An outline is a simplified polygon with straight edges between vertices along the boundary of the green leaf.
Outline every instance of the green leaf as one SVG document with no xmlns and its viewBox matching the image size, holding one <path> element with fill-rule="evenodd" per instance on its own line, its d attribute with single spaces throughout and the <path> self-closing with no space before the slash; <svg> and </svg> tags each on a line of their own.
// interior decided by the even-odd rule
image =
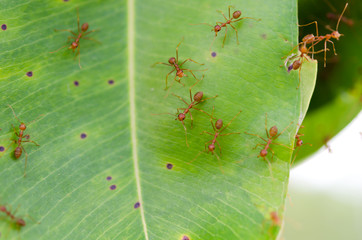
<svg viewBox="0 0 362 240">
<path fill-rule="evenodd" d="M 68 2 L 31 0 L 27 2 L 1 0 L 1 22 L 7 24 L 7 30 L 0 32 L 1 49 L 1 128 L 0 145 L 6 147 L 15 136 L 11 124 L 18 124 L 7 104 L 11 104 L 20 120 L 28 122 L 43 114 L 39 120 L 27 126 L 26 132 L 40 147 L 24 143 L 28 156 L 27 178 L 23 178 L 24 156 L 17 160 L 13 158 L 14 144 L 5 150 L 0 161 L 0 203 L 18 207 L 18 216 L 30 215 L 40 224 L 34 223 L 26 216 L 27 226 L 18 231 L 6 221 L 0 221 L 1 234 L 13 239 L 66 239 L 182 239 L 184 235 L 192 239 L 275 239 L 281 226 L 273 224 L 269 214 L 275 210 L 281 220 L 288 182 L 289 168 L 292 151 L 277 145 L 273 146 L 275 153 L 270 174 L 267 162 L 257 157 L 262 147 L 252 148 L 263 140 L 244 134 L 244 130 L 265 137 L 265 114 L 268 113 L 268 128 L 276 124 L 280 131 L 287 129 L 276 141 L 292 148 L 298 120 L 305 112 L 305 103 L 311 94 L 312 88 L 296 89 L 298 82 L 298 72 L 287 73 L 286 69 L 279 67 L 283 62 L 281 58 L 297 43 L 297 24 L 296 1 L 239 1 L 234 2 L 206 1 L 135 1 L 97 0 Z M 212 131 L 209 116 L 191 109 L 194 120 L 192 129 L 189 114 L 185 120 L 190 148 L 186 146 L 184 130 L 180 122 L 169 115 L 154 115 L 162 113 L 176 113 L 176 109 L 187 105 L 164 90 L 165 76 L 172 69 L 162 65 L 151 68 L 152 63 L 165 62 L 175 54 L 175 47 L 183 37 L 183 42 L 179 49 L 180 60 L 191 58 L 206 65 L 200 66 L 191 62 L 185 64 L 185 68 L 208 71 L 194 72 L 200 79 L 203 73 L 206 77 L 192 89 L 193 93 L 203 91 L 205 97 L 219 96 L 197 106 L 210 114 L 215 106 L 215 116 L 227 123 L 242 109 L 242 112 L 225 131 L 242 133 L 219 138 L 222 149 L 219 163 L 215 155 L 203 153 L 205 143 L 213 137 L 199 134 L 203 131 Z M 226 11 L 230 4 L 241 10 L 243 16 L 261 18 L 260 22 L 250 19 L 235 23 L 241 45 L 236 44 L 235 33 L 229 27 L 224 49 L 222 47 L 224 28 L 212 45 L 217 57 L 211 57 L 209 50 L 214 35 L 209 26 L 192 24 L 224 21 L 218 10 Z M 54 32 L 54 28 L 76 30 L 76 7 L 79 7 L 80 23 L 88 22 L 91 29 L 100 29 L 91 36 L 102 44 L 81 40 L 81 70 L 70 49 L 49 54 L 65 44 L 69 32 Z M 186 87 L 176 83 L 169 91 L 189 101 L 189 86 L 195 83 L 195 79 L 190 75 L 182 79 Z M 315 74 L 308 74 L 313 84 Z M 116 185 L 116 190 L 110 190 L 111 185 Z M 167 164 L 172 164 L 172 169 L 166 168 Z M 32 78 L 26 75 L 31 70 Z M 268 156 L 271 162 L 271 151 Z"/>
</svg>

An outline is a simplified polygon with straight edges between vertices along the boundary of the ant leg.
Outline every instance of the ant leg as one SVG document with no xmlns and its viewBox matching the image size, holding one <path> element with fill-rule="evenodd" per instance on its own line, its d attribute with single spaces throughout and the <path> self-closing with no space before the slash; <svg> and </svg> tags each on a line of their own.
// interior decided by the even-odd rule
<svg viewBox="0 0 362 240">
<path fill-rule="evenodd" d="M 330 42 L 331 42 L 333 46 L 334 54 L 337 55 L 335 48 L 334 42 L 330 40 L 327 41 Z"/>
<path fill-rule="evenodd" d="M 224 174 L 224 172 L 222 168 L 221 161 L 219 157 L 216 153 L 217 152 L 213 152 L 217 158 L 218 159 L 219 167 L 222 173 Z"/>
<path fill-rule="evenodd" d="M 11 110 L 12 110 L 13 114 L 18 121 L 20 124 L 21 122 L 16 115 L 14 110 L 13 109 L 11 105 L 8 105 Z"/>
<path fill-rule="evenodd" d="M 188 164 L 190 164 L 197 159 L 197 157 L 204 151 L 199 151 L 199 152 L 195 157 L 194 159 L 187 163 Z M 206 149 L 205 148 L 205 150 L 206 150 Z"/>
<path fill-rule="evenodd" d="M 213 136 L 215 135 L 211 133 L 206 131 L 204 131 L 199 134 L 201 135 L 205 133 L 210 135 Z"/>
<path fill-rule="evenodd" d="M 83 39 L 88 40 L 94 41 L 95 42 L 99 44 L 103 44 L 101 42 L 93 38 L 87 37 L 83 37 Z"/>
<path fill-rule="evenodd" d="M 82 68 L 80 62 L 80 45 L 78 45 L 78 55 L 79 63 L 79 67 Z"/>
<path fill-rule="evenodd" d="M 324 67 L 326 67 L 326 52 L 327 46 L 327 42 L 325 39 L 324 50 L 325 50 L 324 53 Z"/>
<path fill-rule="evenodd" d="M 63 46 L 55 51 L 51 52 L 48 53 L 53 53 L 57 52 L 62 49 L 68 46 L 65 46 L 67 45 Z"/>
<path fill-rule="evenodd" d="M 316 29 L 316 35 L 317 33 L 316 37 L 318 37 L 319 36 L 318 31 L 318 26 L 317 21 L 314 21 L 307 24 L 301 25 L 298 24 L 298 27 L 302 27 L 311 25 L 315 23 Z"/>
<path fill-rule="evenodd" d="M 218 10 L 216 11 L 220 13 L 221 13 L 225 19 L 227 22 L 228 20 L 222 11 Z M 230 7 L 229 10 L 230 12 Z"/>
<path fill-rule="evenodd" d="M 241 109 L 232 119 L 223 129 L 221 129 L 219 133 L 220 133 L 230 125 L 234 120 L 242 111 Z"/>
<path fill-rule="evenodd" d="M 25 161 L 24 174 L 24 178 L 26 176 L 26 172 L 27 162 L 28 155 L 24 147 L 22 145 L 21 147 L 25 154 Z"/>
<path fill-rule="evenodd" d="M 169 72 L 166 76 L 166 85 L 165 90 L 167 90 L 168 76 L 176 70 L 174 68 L 173 70 Z M 162 62 L 162 64 L 163 64 L 163 63 Z"/>
<path fill-rule="evenodd" d="M 186 108 L 177 108 L 177 114 L 179 114 L 179 110 L 186 110 Z"/>
<path fill-rule="evenodd" d="M 273 138 L 274 140 L 278 138 L 287 128 L 289 128 L 290 125 L 293 124 L 293 120 L 289 125 L 282 130 L 282 132 L 277 135 Z"/>
<path fill-rule="evenodd" d="M 229 25 L 235 30 L 237 43 L 239 46 L 238 33 L 238 32 L 236 28 L 232 25 L 231 26 L 231 22 Z"/>
<path fill-rule="evenodd" d="M 245 17 L 235 20 L 231 21 L 231 23 L 240 21 L 244 19 L 252 19 L 257 21 L 261 21 L 260 17 L 259 19 L 258 19 L 250 17 Z"/>
<path fill-rule="evenodd" d="M 82 38 L 85 36 L 90 34 L 94 32 L 101 31 L 99 29 L 96 29 L 89 31 L 86 33 L 82 34 Z"/>
<path fill-rule="evenodd" d="M 30 122 L 29 122 L 25 124 L 29 125 L 35 122 L 41 117 L 46 116 L 44 114 L 40 114 L 40 115 L 35 118 L 35 119 Z"/>
<path fill-rule="evenodd" d="M 193 101 L 191 90 L 196 84 L 202 80 L 203 80 L 204 76 L 204 74 L 201 79 L 196 81 L 196 83 L 192 85 L 189 89 L 190 95 L 190 99 L 192 103 Z"/>
<path fill-rule="evenodd" d="M 273 178 L 271 179 L 274 179 L 272 171 L 272 166 L 269 160 L 265 157 L 264 156 L 264 160 L 268 163 L 268 167 L 270 172 L 271 177 Z"/>
<path fill-rule="evenodd" d="M 23 143 L 26 142 L 32 143 L 36 145 L 37 146 L 41 146 L 34 141 L 26 140 L 27 141 L 22 141 Z"/>
<path fill-rule="evenodd" d="M 209 69 L 200 70 L 196 70 L 184 69 L 180 69 L 182 70 L 190 72 L 196 80 L 198 80 L 194 73 L 192 72 L 195 71 L 205 71 Z M 187 76 L 186 74 L 185 76 Z"/>
<path fill-rule="evenodd" d="M 171 64 L 161 62 L 157 62 L 152 65 L 150 66 L 153 67 L 157 65 L 157 64 L 161 64 L 169 66 L 174 66 Z"/>
<path fill-rule="evenodd" d="M 283 147 L 287 148 L 291 150 L 294 150 L 292 148 L 286 145 L 280 143 L 272 142 L 270 144 L 283 146 Z"/>
<path fill-rule="evenodd" d="M 192 107 L 194 108 L 192 109 L 202 112 L 211 117 L 211 115 L 204 111 L 200 109 Z"/>
<path fill-rule="evenodd" d="M 216 32 L 213 40 L 210 46 L 209 50 L 211 53 L 211 49 L 215 41 L 217 34 Z"/>
<path fill-rule="evenodd" d="M 227 25 L 225 25 L 225 34 L 222 46 L 223 49 L 225 42 L 227 34 Z"/>
<path fill-rule="evenodd" d="M 264 141 L 267 142 L 269 142 L 260 136 L 256 134 L 252 134 L 247 132 L 243 132 L 246 134 L 258 137 Z"/>
<path fill-rule="evenodd" d="M 204 65 L 205 64 L 199 63 L 190 58 L 189 58 L 184 61 L 179 65 L 180 67 L 185 63 L 188 61 L 190 61 L 200 65 Z"/>
<path fill-rule="evenodd" d="M 191 128 L 193 128 L 193 118 L 190 110 L 189 115 L 190 113 L 191 124 Z"/>
<path fill-rule="evenodd" d="M 267 113 L 265 113 L 265 126 L 266 134 L 269 140 L 269 138 L 270 138 L 267 127 Z"/>
<path fill-rule="evenodd" d="M 172 95 L 178 98 L 182 101 L 187 105 L 189 105 L 183 98 L 179 96 L 174 94 L 173 92 Z"/>
<path fill-rule="evenodd" d="M 178 45 L 177 44 L 176 51 L 176 63 L 178 63 L 178 49 L 182 42 L 183 42 L 184 38 L 182 38 L 182 39 Z"/>
<path fill-rule="evenodd" d="M 79 21 L 80 23 L 79 18 L 79 9 L 77 6 L 77 19 L 78 33 L 82 32 L 81 31 L 80 28 L 80 24 Z"/>
<path fill-rule="evenodd" d="M 265 144 L 258 144 L 252 149 L 255 149 L 259 146 L 265 146 Z"/>
<path fill-rule="evenodd" d="M 218 97 L 218 95 L 213 96 L 215 97 L 210 97 L 202 100 L 200 101 L 195 104 L 196 105 L 207 100 Z"/>
<path fill-rule="evenodd" d="M 281 58 L 282 59 L 283 59 L 289 56 L 295 49 L 299 47 L 299 45 L 303 44 L 303 42 L 298 43 L 294 48 L 293 46 L 293 49 L 289 52 L 287 52 L 289 53 Z"/>
<path fill-rule="evenodd" d="M 185 131 L 185 134 L 186 144 L 189 148 L 189 145 L 187 139 L 187 131 L 186 127 L 184 123 L 184 121 L 181 121 Z"/>
<path fill-rule="evenodd" d="M 54 29 L 54 31 L 58 32 L 62 32 L 66 31 L 69 32 L 75 36 L 76 36 L 78 35 L 74 32 L 70 30 L 66 29 L 62 29 L 58 30 L 59 29 Z"/>
<path fill-rule="evenodd" d="M 290 165 L 291 166 L 292 166 L 296 158 L 298 153 L 299 153 L 300 148 L 300 146 L 295 154 L 293 159 Z"/>
<path fill-rule="evenodd" d="M 235 132 L 233 133 L 221 134 L 218 136 L 226 136 L 234 134 L 242 134 L 239 132 Z"/>
<path fill-rule="evenodd" d="M 222 155 L 221 148 L 221 147 L 218 141 L 215 141 L 217 144 L 219 148 L 220 156 Z"/>
<path fill-rule="evenodd" d="M 216 129 L 213 122 L 214 116 L 213 118 L 214 110 L 214 105 L 213 108 L 210 120 L 212 127 L 214 131 L 215 133 L 216 131 Z"/>
</svg>

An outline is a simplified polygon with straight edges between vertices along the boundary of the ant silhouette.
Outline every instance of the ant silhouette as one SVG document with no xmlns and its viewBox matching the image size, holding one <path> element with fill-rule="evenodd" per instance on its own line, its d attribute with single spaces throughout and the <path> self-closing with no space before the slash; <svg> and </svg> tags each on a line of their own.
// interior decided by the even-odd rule
<svg viewBox="0 0 362 240">
<path fill-rule="evenodd" d="M 36 119 L 26 124 L 24 122 L 20 121 L 18 117 L 16 116 L 15 112 L 11 106 L 12 105 L 8 105 L 9 107 L 12 111 L 14 116 L 18 121 L 20 123 L 19 128 L 19 134 L 13 124 L 12 126 L 15 134 L 18 137 L 17 140 L 9 139 L 13 142 L 5 149 L 9 148 L 11 144 L 17 144 L 17 146 L 14 151 L 14 155 L 16 159 L 20 158 L 23 152 L 25 153 L 25 161 L 24 174 L 24 178 L 26 175 L 26 171 L 28 154 L 23 146 L 23 143 L 25 143 L 29 142 L 34 144 L 37 146 L 41 146 L 35 142 L 31 140 L 28 139 L 30 139 L 30 135 L 28 134 L 24 135 L 24 131 L 27 129 L 26 125 L 29 125 L 34 122 L 38 120 L 39 117 L 44 116 L 43 114 L 39 115 Z M 25 140 L 22 139 L 27 139 Z"/>
<path fill-rule="evenodd" d="M 68 49 L 72 49 L 73 53 L 77 50 L 75 57 L 79 56 L 78 57 L 79 61 L 79 67 L 82 68 L 80 62 L 80 39 L 89 40 L 93 41 L 100 44 L 100 42 L 92 38 L 86 36 L 98 30 L 99 29 L 88 31 L 89 25 L 88 23 L 83 23 L 81 27 L 80 26 L 79 15 L 79 11 L 77 7 L 77 20 L 78 32 L 76 33 L 68 29 L 63 29 L 61 30 L 55 29 L 56 32 L 61 31 L 59 32 L 65 31 L 69 32 L 73 35 L 68 37 L 67 43 L 68 42 L 72 39 L 73 39 L 73 41 L 70 45 L 66 45 L 53 52 L 49 53 L 54 53 L 68 46 L 69 46 Z"/>
<path fill-rule="evenodd" d="M 162 64 L 164 65 L 173 67 L 174 69 L 167 74 L 166 77 L 166 85 L 165 90 L 169 89 L 168 88 L 168 76 L 175 71 L 176 71 L 175 78 L 174 76 L 174 81 L 171 86 L 172 86 L 175 81 L 179 83 L 184 86 L 185 85 L 181 82 L 181 78 L 185 77 L 183 76 L 188 76 L 183 72 L 186 71 L 187 71 L 191 73 L 196 80 L 197 82 L 198 80 L 194 74 L 193 71 L 205 71 L 208 69 L 202 70 L 192 70 L 184 68 L 182 68 L 183 64 L 184 64 L 189 61 L 193 62 L 200 65 L 205 65 L 200 63 L 199 63 L 190 58 L 188 58 L 181 63 L 179 63 L 178 53 L 178 49 L 184 39 L 182 39 L 180 43 L 177 45 L 176 50 L 176 58 L 174 57 L 169 58 L 168 63 L 161 62 L 157 62 L 152 65 L 152 67 L 156 66 L 158 64 Z M 178 80 L 177 78 L 178 76 Z"/>
<path fill-rule="evenodd" d="M 273 144 L 275 145 L 279 145 L 292 150 L 290 147 L 280 143 L 276 143 L 275 141 L 280 135 L 284 133 L 284 132 L 293 122 L 290 123 L 287 127 L 283 129 L 283 131 L 278 134 L 278 130 L 277 126 L 272 126 L 268 132 L 267 123 L 267 112 L 265 115 L 265 129 L 267 137 L 267 140 L 260 136 L 260 135 L 248 133 L 249 132 L 243 132 L 246 134 L 250 135 L 255 136 L 263 140 L 266 143 L 260 143 L 256 145 L 253 149 L 255 149 L 259 146 L 264 146 L 264 147 L 260 152 L 258 156 L 258 157 L 262 157 L 268 164 L 269 166 L 269 170 L 272 177 L 272 169 L 270 161 L 266 158 L 266 157 L 268 153 L 268 149 L 272 152 L 272 156 L 271 161 L 273 161 L 273 156 L 274 158 L 275 153 L 271 147 L 269 146 Z"/>
<path fill-rule="evenodd" d="M 296 148 L 295 146 L 294 151 L 298 148 L 297 152 L 295 154 L 293 159 L 291 163 L 291 167 L 292 166 L 302 146 L 307 145 L 312 146 L 312 144 L 308 143 L 304 143 L 303 140 L 299 137 L 301 137 L 305 135 L 298 132 L 295 137 L 296 139 Z M 301 126 L 302 129 L 305 126 Z"/>
<path fill-rule="evenodd" d="M 252 19 L 258 21 L 262 20 L 260 19 L 259 19 L 248 17 L 244 17 L 240 18 L 240 17 L 242 14 L 240 10 L 234 11 L 231 17 L 230 7 L 231 8 L 235 8 L 232 6 L 228 6 L 228 16 L 229 18 L 226 17 L 222 11 L 218 10 L 216 11 L 222 14 L 226 22 L 216 22 L 216 25 L 214 26 L 206 23 L 192 24 L 190 25 L 198 25 L 202 24 L 207 25 L 212 27 L 212 29 L 211 31 L 215 32 L 215 35 L 212 43 L 210 47 L 210 52 L 211 50 L 211 48 L 214 42 L 216 37 L 223 27 L 225 27 L 225 35 L 223 40 L 222 49 L 224 46 L 227 34 L 227 24 L 235 30 L 237 43 L 239 46 L 238 34 L 238 30 L 230 23 L 234 23 L 240 21 L 244 19 Z"/>
</svg>

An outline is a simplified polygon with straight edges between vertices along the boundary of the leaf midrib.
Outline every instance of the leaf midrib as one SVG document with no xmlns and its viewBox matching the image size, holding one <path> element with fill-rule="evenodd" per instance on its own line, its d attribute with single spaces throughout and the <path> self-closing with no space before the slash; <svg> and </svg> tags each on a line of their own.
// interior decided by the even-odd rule
<svg viewBox="0 0 362 240">
<path fill-rule="evenodd" d="M 132 148 L 132 156 L 134 164 L 134 170 L 137 188 L 138 200 L 140 204 L 140 211 L 143 228 L 146 240 L 149 240 L 148 236 L 147 227 L 144 214 L 141 186 L 140 181 L 139 170 L 137 146 L 136 123 L 135 89 L 135 40 L 134 36 L 135 30 L 135 0 L 128 0 L 127 5 L 127 10 L 128 16 L 127 20 L 128 50 L 128 69 L 129 91 L 130 115 L 131 140 Z"/>
</svg>

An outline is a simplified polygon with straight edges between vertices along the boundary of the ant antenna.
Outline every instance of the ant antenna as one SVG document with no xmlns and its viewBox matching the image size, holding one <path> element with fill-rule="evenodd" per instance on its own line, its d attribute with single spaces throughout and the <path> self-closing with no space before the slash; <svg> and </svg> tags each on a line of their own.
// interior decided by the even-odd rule
<svg viewBox="0 0 362 240">
<path fill-rule="evenodd" d="M 347 2 L 343 11 L 338 20 L 336 28 L 336 31 L 338 31 L 339 24 L 342 17 L 348 5 L 348 4 Z"/>
</svg>

